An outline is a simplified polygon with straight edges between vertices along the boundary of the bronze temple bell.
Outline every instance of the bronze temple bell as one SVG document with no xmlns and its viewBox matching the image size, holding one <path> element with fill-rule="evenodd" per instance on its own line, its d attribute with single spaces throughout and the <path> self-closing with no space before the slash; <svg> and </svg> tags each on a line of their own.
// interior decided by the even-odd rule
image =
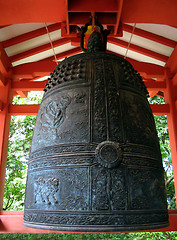
<svg viewBox="0 0 177 240">
<path fill-rule="evenodd" d="M 160 228 L 168 226 L 168 215 L 164 179 L 164 173 L 158 139 L 153 116 L 147 98 L 148 93 L 140 75 L 134 69 L 128 61 L 116 55 L 105 53 L 106 41 L 108 33 L 100 24 L 101 33 L 93 32 L 89 39 L 86 52 L 67 58 L 56 67 L 48 81 L 39 110 L 33 135 L 27 179 L 24 218 L 24 226 L 45 229 L 73 232 L 111 232 Z M 83 37 L 88 25 L 81 28 L 81 47 L 86 51 L 83 46 Z"/>
</svg>

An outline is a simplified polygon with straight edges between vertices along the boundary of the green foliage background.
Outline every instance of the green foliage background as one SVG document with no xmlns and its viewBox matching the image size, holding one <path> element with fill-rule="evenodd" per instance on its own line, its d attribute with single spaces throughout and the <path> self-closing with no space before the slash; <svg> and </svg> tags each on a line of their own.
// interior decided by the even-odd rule
<svg viewBox="0 0 177 240">
<path fill-rule="evenodd" d="M 26 180 L 27 170 L 27 164 L 29 156 L 30 148 L 32 137 L 34 127 L 36 119 L 36 116 L 12 116 L 11 119 L 9 138 L 8 152 L 7 161 L 6 173 L 5 184 L 5 190 L 4 197 L 3 210 L 11 210 L 18 211 L 23 210 L 24 206 L 24 200 Z M 13 104 L 40 104 L 44 92 L 30 92 L 27 99 L 24 99 L 18 96 L 13 99 Z"/>
<path fill-rule="evenodd" d="M 173 170 L 172 165 L 171 154 L 169 137 L 168 128 L 167 119 L 166 115 L 155 115 L 154 117 L 159 140 L 162 157 L 164 170 L 165 170 L 165 176 L 166 186 L 167 198 L 168 208 L 171 209 L 176 209 L 176 201 L 174 183 Z M 163 98 L 161 98 L 156 96 L 154 97 L 149 99 L 149 103 L 152 104 L 163 104 L 165 103 Z"/>
<path fill-rule="evenodd" d="M 177 239 L 177 233 L 175 232 L 163 232 L 165 233 L 157 232 L 158 233 L 150 232 L 145 232 L 143 233 L 125 233 L 105 234 L 56 234 L 4 234 L 0 234 L 0 239 L 7 239 L 14 240 L 12 239 L 21 240 L 49 240 L 47 239 L 54 240 L 160 240 L 158 239 L 166 240 L 168 239 L 173 240 Z"/>
</svg>

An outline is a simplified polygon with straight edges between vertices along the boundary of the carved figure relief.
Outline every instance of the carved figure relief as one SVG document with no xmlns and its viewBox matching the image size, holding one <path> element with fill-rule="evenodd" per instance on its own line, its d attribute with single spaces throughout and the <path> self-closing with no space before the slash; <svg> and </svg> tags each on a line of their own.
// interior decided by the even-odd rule
<svg viewBox="0 0 177 240">
<path fill-rule="evenodd" d="M 56 205 L 57 209 L 62 210 L 88 210 L 88 183 L 87 168 L 81 169 L 77 169 L 73 168 L 67 169 L 61 169 L 55 174 L 59 177 L 48 178 L 40 176 L 34 182 L 34 203 L 38 206 L 39 204 L 52 205 Z"/>
<path fill-rule="evenodd" d="M 138 143 L 143 144 L 154 147 L 155 145 L 153 144 L 157 144 L 158 141 L 156 133 L 155 125 L 152 113 L 151 113 L 149 108 L 147 106 L 145 101 L 140 101 L 140 97 L 134 94 L 128 94 L 124 92 L 121 97 L 122 101 L 122 109 L 124 117 L 124 122 L 126 131 L 127 139 L 130 142 Z"/>
<path fill-rule="evenodd" d="M 59 189 L 59 179 L 57 178 L 50 178 L 47 180 L 46 181 L 43 177 L 39 177 L 34 183 L 34 189 L 35 203 L 46 203 L 50 205 L 51 204 L 57 204 L 58 202 L 55 196 L 55 194 Z"/>
<path fill-rule="evenodd" d="M 94 177 L 93 178 L 93 194 L 94 198 L 93 199 L 93 203 L 92 208 L 96 210 L 107 210 L 110 208 L 109 203 L 109 191 L 110 189 L 107 173 L 108 172 L 106 168 L 102 167 L 97 168 L 93 169 L 92 173 Z"/>
<path fill-rule="evenodd" d="M 59 209 L 66 210 L 87 210 L 88 208 L 88 183 L 87 170 L 85 169 L 72 169 L 62 170 L 59 173 L 61 178 L 62 184 L 60 191 L 61 200 L 59 203 Z"/>
<path fill-rule="evenodd" d="M 94 166 L 92 170 L 92 187 L 93 197 L 92 206 L 93 210 L 116 210 L 125 209 L 126 207 L 127 197 L 127 193 L 124 181 L 124 171 L 125 170 L 116 168 L 110 169 L 103 167 L 98 167 Z"/>
<path fill-rule="evenodd" d="M 111 170 L 111 194 L 112 204 L 111 209 L 114 210 L 120 210 L 126 209 L 127 201 L 127 189 L 125 183 L 124 170 L 123 168 L 119 169 L 116 168 Z"/>
<path fill-rule="evenodd" d="M 59 101 L 51 101 L 46 105 L 45 110 L 41 115 L 41 123 L 42 127 L 53 128 L 57 128 L 61 126 L 64 121 L 66 117 L 66 110 L 71 101 L 70 97 L 68 96 L 62 96 Z"/>
</svg>

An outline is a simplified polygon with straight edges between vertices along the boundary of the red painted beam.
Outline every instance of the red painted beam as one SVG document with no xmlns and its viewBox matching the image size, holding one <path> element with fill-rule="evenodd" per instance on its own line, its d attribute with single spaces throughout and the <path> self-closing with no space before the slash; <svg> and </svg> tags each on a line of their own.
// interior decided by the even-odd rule
<svg viewBox="0 0 177 240">
<path fill-rule="evenodd" d="M 8 57 L 1 43 L 0 44 L 0 71 L 5 77 L 8 73 L 8 72 L 10 69 L 12 67 Z"/>
<path fill-rule="evenodd" d="M 168 57 L 166 56 L 153 51 L 140 47 L 134 44 L 130 44 L 129 49 L 130 50 L 134 51 L 136 52 L 147 56 L 158 60 L 164 62 L 166 62 L 168 59 Z M 112 37 L 110 38 L 109 36 L 108 41 L 108 42 L 116 45 L 127 49 L 128 45 L 128 42 L 123 41 L 119 39 L 113 38 Z"/>
<path fill-rule="evenodd" d="M 8 106 L 12 99 L 12 95 L 10 90 L 11 86 L 11 82 L 12 81 L 8 80 L 6 86 L 2 87 L 0 87 L 0 100 L 1 104 L 0 121 L 0 210 L 2 210 L 3 204 L 4 189 L 5 177 L 6 167 L 7 155 L 8 143 L 9 135 L 10 121 L 10 117 L 8 113 Z"/>
<path fill-rule="evenodd" d="M 78 37 L 72 37 L 71 40 L 71 45 L 74 46 L 79 47 L 80 45 L 80 38 Z"/>
<path fill-rule="evenodd" d="M 23 211 L 3 211 L 1 212 L 0 213 L 0 233 L 44 233 L 70 233 L 68 232 L 54 231 L 48 230 L 44 230 L 32 228 L 28 228 L 23 226 Z M 169 226 L 165 228 L 157 229 L 142 231 L 140 232 L 160 232 L 173 231 L 177 231 L 177 210 L 169 210 L 169 221 L 170 225 Z"/>
<path fill-rule="evenodd" d="M 94 1 L 96 0 L 92 0 L 88 1 L 68 1 L 68 11 L 75 12 L 115 12 L 119 10 L 119 6 L 117 2 L 113 0 L 104 0 L 104 2 L 101 0 L 97 0 L 97 2 Z"/>
<path fill-rule="evenodd" d="M 158 81 L 151 79 L 144 79 L 144 82 L 148 90 L 149 94 L 150 97 L 154 97 L 156 95 L 160 92 L 161 93 L 163 93 L 164 90 L 166 90 L 166 82 L 164 81 L 160 81 L 156 80 Z"/>
<path fill-rule="evenodd" d="M 149 91 L 151 90 L 156 91 L 162 91 L 166 89 L 166 85 L 165 81 L 156 81 L 154 80 L 150 81 L 146 80 L 148 81 L 145 80 L 144 82 Z"/>
<path fill-rule="evenodd" d="M 37 105 L 15 105 L 11 104 L 10 106 L 9 104 L 9 114 L 12 115 L 37 115 L 39 108 L 40 105 L 36 104 Z"/>
<path fill-rule="evenodd" d="M 134 0 L 128 1 L 130 0 L 124 0 L 122 12 L 121 17 L 121 21 L 127 23 L 149 23 L 164 24 L 172 26 L 177 27 L 177 19 L 176 15 L 177 11 L 177 7 L 176 0 L 166 1 L 160 1 L 152 0 L 147 2 L 146 0 L 142 0 L 142 1 L 138 0 Z"/>
<path fill-rule="evenodd" d="M 11 88 L 15 91 L 43 91 L 44 87 L 45 89 L 45 84 L 49 81 L 45 80 L 47 81 L 40 81 L 36 82 L 28 81 L 22 80 L 24 81 L 13 82 Z"/>
<path fill-rule="evenodd" d="M 150 104 L 151 109 L 154 115 L 166 115 L 170 113 L 170 109 L 169 104 Z"/>
<path fill-rule="evenodd" d="M 0 112 L 4 111 L 3 110 L 3 105 L 4 105 L 2 101 L 0 99 Z"/>
<path fill-rule="evenodd" d="M 66 51 L 56 55 L 57 60 L 61 60 L 60 59 L 68 57 L 74 55 L 78 53 L 81 53 L 83 51 L 79 48 L 81 47 L 77 47 L 75 48 L 74 48 L 70 50 Z M 50 58 L 54 61 L 55 61 L 55 58 L 54 57 Z"/>
<path fill-rule="evenodd" d="M 13 104 L 9 105 L 9 114 L 12 115 L 37 115 L 38 111 L 40 105 L 11 105 Z M 151 108 L 154 115 L 164 115 L 168 114 L 170 110 L 169 109 L 169 105 L 167 104 L 150 104 Z"/>
<path fill-rule="evenodd" d="M 169 68 L 169 70 L 172 75 L 171 77 L 177 73 L 177 45 L 174 50 L 168 60 L 165 66 L 167 68 Z"/>
<path fill-rule="evenodd" d="M 52 23 L 61 22 L 66 20 L 66 1 L 64 0 L 39 0 L 34 2 L 33 0 L 7 0 L 9 1 L 4 1 L 1 3 L 0 12 L 0 25 L 6 25 L 10 24 L 40 22 Z"/>
<path fill-rule="evenodd" d="M 67 13 L 67 1 L 63 0 L 40 0 L 36 1 L 28 0 L 30 1 L 22 0 L 10 0 L 2 2 L 0 10 L 0 17 L 1 15 L 0 25 L 14 24 L 18 23 L 33 22 L 59 22 L 66 21 Z M 176 15 L 177 9 L 176 0 L 166 1 L 161 2 L 161 1 L 152 0 L 148 2 L 144 0 L 141 1 L 137 0 L 124 0 L 123 5 L 121 17 L 122 22 L 133 23 L 152 23 L 165 24 L 177 27 L 177 20 Z M 105 6 L 104 1 L 96 1 L 92 0 L 92 4 L 89 9 L 90 1 L 71 1 L 73 5 L 72 10 L 75 9 L 78 11 L 80 4 L 84 5 L 85 11 L 88 12 L 89 10 L 94 11 L 98 10 L 102 12 L 110 10 L 117 11 L 118 7 L 118 1 L 106 1 L 110 3 Z"/>
<path fill-rule="evenodd" d="M 12 72 L 12 76 L 14 80 L 21 79 L 32 79 L 36 77 L 38 77 L 49 76 L 52 71 L 56 68 L 56 63 L 51 60 L 51 58 L 48 58 L 37 62 L 33 62 L 24 64 L 14 67 L 13 66 Z"/>
<path fill-rule="evenodd" d="M 18 96 L 19 94 L 21 98 L 27 98 L 28 94 L 28 91 L 18 91 L 16 92 Z"/>
<path fill-rule="evenodd" d="M 17 66 L 12 69 L 12 76 L 14 80 L 17 79 L 32 79 L 35 77 L 39 77 L 48 76 L 56 67 L 55 58 L 53 57 L 52 57 L 36 62 L 28 63 Z M 72 49 L 61 53 L 56 55 L 57 59 L 58 60 L 71 56 L 78 53 L 82 52 L 83 51 L 79 48 L 81 47 L 77 47 Z"/>
<path fill-rule="evenodd" d="M 47 34 L 46 28 L 44 27 L 39 29 L 23 34 L 18 36 L 7 40 L 2 42 L 3 47 L 6 48 L 20 43 L 31 39 L 34 38 L 38 37 L 42 35 Z M 61 23 L 57 23 L 55 24 L 54 24 L 47 26 L 49 32 L 51 32 L 61 29 Z"/>
<path fill-rule="evenodd" d="M 177 44 L 177 42 L 172 40 L 155 34 L 138 28 L 135 28 L 134 30 L 134 34 L 141 37 L 157 42 L 164 45 L 168 46 L 172 48 L 176 48 L 175 47 Z M 132 33 L 133 29 L 133 26 L 128 25 L 123 23 L 122 26 L 123 31 L 125 31 L 131 33 Z"/>
<path fill-rule="evenodd" d="M 21 53 L 13 56 L 9 58 L 11 62 L 19 61 L 20 60 L 31 56 L 51 49 L 51 44 L 49 43 L 32 49 Z M 54 48 L 70 42 L 70 39 L 68 38 L 62 38 L 53 42 L 52 43 Z"/>
<path fill-rule="evenodd" d="M 3 86 L 5 86 L 6 82 L 6 80 L 4 76 L 1 72 L 0 70 L 0 87 Z"/>
<path fill-rule="evenodd" d="M 168 127 L 169 135 L 171 150 L 172 162 L 174 178 L 175 193 L 177 194 L 177 113 L 176 109 L 177 91 L 177 86 L 175 86 L 175 83 L 174 78 L 170 79 L 167 77 L 166 76 L 166 81 L 167 87 L 165 92 L 164 90 L 164 96 L 165 102 L 169 104 L 170 106 L 170 114 L 168 115 L 167 116 Z"/>
</svg>

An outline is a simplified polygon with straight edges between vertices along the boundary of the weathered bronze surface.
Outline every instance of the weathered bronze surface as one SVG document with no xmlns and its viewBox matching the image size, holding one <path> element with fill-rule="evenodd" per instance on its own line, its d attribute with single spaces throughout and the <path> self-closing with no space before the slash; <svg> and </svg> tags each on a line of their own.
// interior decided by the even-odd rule
<svg viewBox="0 0 177 240">
<path fill-rule="evenodd" d="M 28 172 L 24 217 L 24 226 L 63 231 L 98 232 L 107 232 L 135 230 L 158 228 L 168 226 L 168 216 L 161 155 L 153 116 L 147 100 L 147 91 L 141 77 L 125 59 L 117 56 L 99 51 L 95 53 L 91 46 L 91 51 L 68 58 L 58 65 L 51 75 L 38 114 L 33 137 Z"/>
</svg>

